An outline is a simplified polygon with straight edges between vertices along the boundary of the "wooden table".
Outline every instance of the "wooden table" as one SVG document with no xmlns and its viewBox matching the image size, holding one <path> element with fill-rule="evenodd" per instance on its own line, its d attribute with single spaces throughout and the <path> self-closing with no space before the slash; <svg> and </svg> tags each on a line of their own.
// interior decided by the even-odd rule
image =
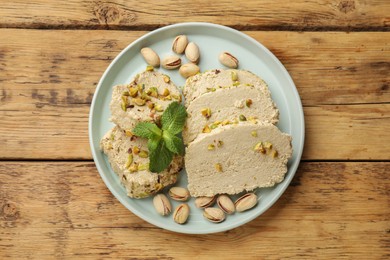
<svg viewBox="0 0 390 260">
<path fill-rule="evenodd" d="M 0 178 L 0 259 L 88 258 L 173 259 L 238 259 L 305 258 L 390 259 L 390 89 L 390 2 L 386 0 L 366 1 L 361 0 L 275 1 L 271 0 L 209 1 L 152 1 L 118 0 L 107 1 L 5 0 L 0 5 Z M 223 24 L 243 31 L 269 48 L 284 64 L 295 82 L 303 103 L 306 122 L 306 143 L 301 165 L 289 188 L 272 208 L 252 222 L 228 232 L 206 235 L 184 235 L 162 230 L 138 218 L 120 204 L 106 188 L 93 163 L 88 141 L 88 116 L 91 100 L 99 78 L 112 60 L 124 47 L 149 31 L 170 23 L 200 21 Z"/>
</svg>

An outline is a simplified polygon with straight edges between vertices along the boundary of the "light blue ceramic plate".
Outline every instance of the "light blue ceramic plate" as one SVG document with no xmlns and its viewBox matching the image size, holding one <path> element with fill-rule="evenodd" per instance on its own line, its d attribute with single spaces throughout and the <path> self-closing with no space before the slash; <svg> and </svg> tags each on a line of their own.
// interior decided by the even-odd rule
<svg viewBox="0 0 390 260">
<path fill-rule="evenodd" d="M 269 50 L 252 38 L 243 33 L 227 27 L 206 23 L 183 23 L 169 26 L 150 32 L 132 43 L 115 58 L 103 75 L 97 87 L 91 106 L 89 122 L 89 135 L 92 154 L 98 170 L 105 183 L 112 193 L 125 207 L 144 220 L 159 227 L 169 230 L 182 233 L 201 234 L 220 232 L 235 228 L 252 220 L 260 215 L 273 205 L 289 185 L 296 171 L 299 164 L 304 144 L 304 119 L 302 107 L 299 95 L 291 78 L 282 64 Z M 240 63 L 239 69 L 249 70 L 258 75 L 268 83 L 272 96 L 280 111 L 280 120 L 278 127 L 283 131 L 293 136 L 293 155 L 289 162 L 289 169 L 284 181 L 272 188 L 258 189 L 256 192 L 260 199 L 256 207 L 246 212 L 229 215 L 224 222 L 217 224 L 210 223 L 203 218 L 201 209 L 195 208 L 193 198 L 188 203 L 191 209 L 189 220 L 185 225 L 176 224 L 172 219 L 172 215 L 165 217 L 158 215 L 153 207 L 151 198 L 139 200 L 128 198 L 125 191 L 116 175 L 112 170 L 105 155 L 99 150 L 99 139 L 114 125 L 108 121 L 110 116 L 109 106 L 112 86 L 119 84 L 129 83 L 134 76 L 145 69 L 146 65 L 140 53 L 140 49 L 147 46 L 152 48 L 162 57 L 171 54 L 171 45 L 174 38 L 183 33 L 200 47 L 201 57 L 199 65 L 202 71 L 224 67 L 218 61 L 219 52 L 228 51 L 237 57 Z M 162 72 L 170 75 L 172 80 L 179 86 L 183 86 L 185 81 L 179 74 L 177 70 L 170 71 L 160 68 Z M 179 181 L 177 185 L 186 187 L 187 183 L 185 170 L 183 170 Z M 172 207 L 176 207 L 180 203 L 174 202 Z"/>
</svg>

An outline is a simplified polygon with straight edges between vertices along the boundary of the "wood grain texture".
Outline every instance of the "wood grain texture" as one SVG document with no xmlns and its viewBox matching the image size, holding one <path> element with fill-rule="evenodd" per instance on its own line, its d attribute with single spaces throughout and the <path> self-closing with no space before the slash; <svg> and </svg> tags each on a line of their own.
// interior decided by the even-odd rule
<svg viewBox="0 0 390 260">
<path fill-rule="evenodd" d="M 355 159 L 370 160 L 390 160 L 390 148 L 387 144 L 390 140 L 390 136 L 387 129 L 390 129 L 390 104 L 385 105 L 364 105 L 342 106 L 337 105 L 333 106 L 304 107 L 306 130 L 306 135 L 303 159 L 316 160 L 316 159 L 339 160 L 351 160 Z"/>
<path fill-rule="evenodd" d="M 319 257 L 327 259 L 336 258 L 385 259 L 390 253 L 389 219 L 390 213 L 390 181 L 387 175 L 390 169 L 390 163 L 333 163 L 302 163 L 290 186 L 285 193 L 273 207 L 257 219 L 243 226 L 224 233 L 205 235 L 182 235 L 163 230 L 143 221 L 124 208 L 110 193 L 101 180 L 92 162 L 0 162 L 0 259 L 11 257 L 15 259 L 28 258 L 40 259 L 49 257 L 128 258 L 151 259 L 157 257 L 164 259 L 181 259 L 194 257 L 206 259 L 212 253 L 215 259 L 225 259 L 228 251 L 230 258 L 244 257 L 246 259 L 304 257 L 313 259 Z"/>
<path fill-rule="evenodd" d="M 390 124 L 390 2 L 386 0 L 320 0 L 274 1 L 270 0 L 206 1 L 67 0 L 4 0 L 0 6 L 0 109 L 0 224 L 0 259 L 210 259 L 318 259 L 390 259 L 390 254 Z M 285 193 L 267 212 L 244 226 L 220 234 L 200 235 L 176 234 L 156 227 L 135 216 L 117 201 L 105 186 L 92 161 L 65 161 L 91 159 L 87 133 L 89 108 L 98 80 L 113 58 L 126 46 L 150 30 L 174 23 L 195 21 L 218 23 L 242 30 L 267 47 L 282 61 L 296 84 L 303 103 L 306 123 L 306 138 L 303 159 L 295 177 Z M 345 162 L 348 160 L 363 160 L 367 162 Z M 327 162 L 315 162 L 315 160 L 331 160 Z"/>
<path fill-rule="evenodd" d="M 91 159 L 87 129 L 89 108 L 95 87 L 104 70 L 121 49 L 146 32 L 78 31 L 49 31 L 2 29 L 0 35 L 0 126 L 0 143 L 5 149 L 0 150 L 0 157 L 7 159 Z M 389 128 L 390 94 L 389 86 L 390 80 L 389 66 L 390 62 L 389 33 L 305 33 L 283 32 L 249 32 L 250 35 L 270 48 L 285 65 L 291 74 L 301 95 L 307 119 L 307 135 L 305 159 L 327 159 L 331 160 L 354 159 L 389 159 L 389 147 L 382 144 L 390 139 L 385 130 Z M 361 140 L 371 140 L 363 145 Z M 346 142 L 350 145 L 339 146 Z M 352 58 L 350 52 L 355 53 Z"/>
<path fill-rule="evenodd" d="M 293 1 L 286 6 L 285 2 L 277 2 L 270 0 L 210 1 L 206 0 L 196 1 L 181 1 L 165 0 L 157 2 L 153 1 L 119 0 L 109 1 L 71 0 L 67 1 L 51 0 L 34 0 L 28 1 L 17 0 L 3 2 L 0 11 L 0 27 L 39 28 L 88 28 L 92 29 L 99 28 L 126 29 L 133 28 L 150 29 L 173 23 L 201 21 L 223 24 L 240 29 L 295 30 L 388 30 L 390 22 L 389 12 L 390 4 L 385 0 L 368 1 L 358 0 L 333 0 L 307 1 L 303 0 Z"/>
<path fill-rule="evenodd" d="M 3 99 L 9 100 L 12 95 L 12 91 L 23 91 L 29 99 L 34 92 L 36 106 L 50 105 L 50 96 L 53 96 L 51 103 L 60 102 L 64 103 L 77 104 L 89 103 L 96 85 L 102 74 L 114 57 L 124 48 L 146 32 L 98 31 L 17 30 L 13 29 L 0 29 L 0 85 Z M 300 93 L 304 106 L 325 104 L 381 103 L 390 101 L 390 33 L 367 32 L 363 33 L 309 32 L 302 33 L 292 32 L 245 32 L 271 50 L 284 64 L 292 76 Z M 45 93 L 35 93 L 42 90 L 65 91 L 65 93 Z M 66 100 L 55 98 L 61 94 L 67 96 Z"/>
</svg>

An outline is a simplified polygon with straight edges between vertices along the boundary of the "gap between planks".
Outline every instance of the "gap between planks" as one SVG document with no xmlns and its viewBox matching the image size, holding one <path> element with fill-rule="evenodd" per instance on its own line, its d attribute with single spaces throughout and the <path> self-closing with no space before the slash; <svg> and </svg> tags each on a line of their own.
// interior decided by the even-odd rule
<svg viewBox="0 0 390 260">
<path fill-rule="evenodd" d="M 345 26 L 302 26 L 280 25 L 261 26 L 241 25 L 225 25 L 228 27 L 241 31 L 275 31 L 284 32 L 282 31 L 291 32 L 390 32 L 390 27 L 374 26 L 357 26 L 353 27 Z M 134 26 L 112 25 L 93 25 L 67 24 L 63 25 L 33 24 L 27 26 L 23 24 L 0 24 L 0 29 L 14 29 L 51 30 L 99 30 L 122 31 L 152 31 L 167 26 L 172 24 L 157 24 Z"/>
<path fill-rule="evenodd" d="M 9 162 L 34 163 L 51 163 L 49 162 L 58 163 L 76 163 L 80 162 L 89 163 L 94 163 L 93 159 L 64 159 L 42 158 L 0 158 L 0 162 L 5 162 L 5 163 Z M 382 163 L 390 162 L 390 158 L 388 159 L 380 159 L 382 160 L 372 159 L 373 160 L 365 159 L 360 160 L 358 159 L 349 160 L 343 159 L 304 159 L 300 160 L 300 163 L 330 163 L 334 162 L 339 163 L 379 163 L 384 162 Z"/>
</svg>

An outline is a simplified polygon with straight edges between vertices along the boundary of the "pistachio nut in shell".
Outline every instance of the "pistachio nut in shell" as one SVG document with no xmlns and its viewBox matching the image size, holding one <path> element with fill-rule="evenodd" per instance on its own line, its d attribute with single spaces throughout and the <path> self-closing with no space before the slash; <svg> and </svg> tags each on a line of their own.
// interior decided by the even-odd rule
<svg viewBox="0 0 390 260">
<path fill-rule="evenodd" d="M 199 73 L 200 69 L 196 64 L 190 63 L 186 63 L 188 64 L 184 64 L 180 67 L 179 72 L 184 78 L 187 78 L 196 74 Z"/>
<path fill-rule="evenodd" d="M 216 197 L 216 196 L 209 197 L 203 196 L 201 197 L 197 197 L 195 200 L 195 206 L 198 208 L 205 208 L 210 207 L 214 204 Z"/>
<path fill-rule="evenodd" d="M 188 60 L 193 63 L 198 64 L 200 56 L 200 54 L 199 47 L 193 42 L 189 42 L 185 50 L 185 54 Z"/>
<path fill-rule="evenodd" d="M 190 211 L 190 209 L 188 205 L 186 204 L 180 204 L 175 210 L 173 214 L 173 218 L 175 222 L 179 224 L 183 224 L 187 221 Z"/>
<path fill-rule="evenodd" d="M 156 210 L 159 214 L 163 216 L 167 215 L 172 211 L 172 207 L 170 202 L 168 198 L 163 194 L 158 194 L 154 196 L 153 200 L 153 204 Z"/>
<path fill-rule="evenodd" d="M 181 64 L 181 60 L 180 57 L 173 55 L 172 56 L 168 56 L 163 59 L 161 65 L 166 69 L 170 69 L 168 70 L 179 68 Z"/>
<path fill-rule="evenodd" d="M 160 65 L 160 59 L 157 53 L 152 49 L 148 47 L 146 47 L 141 49 L 141 53 L 145 61 L 150 65 L 154 67 L 159 67 Z"/>
<path fill-rule="evenodd" d="M 190 194 L 188 190 L 182 187 L 171 187 L 168 193 L 171 198 L 177 201 L 186 201 L 190 196 Z"/>
<path fill-rule="evenodd" d="M 227 214 L 233 214 L 235 211 L 235 206 L 233 202 L 230 198 L 229 196 L 225 195 L 220 195 L 217 200 L 217 204 L 220 208 L 222 210 Z"/>
<path fill-rule="evenodd" d="M 186 35 L 178 35 L 174 40 L 172 44 L 172 49 L 175 53 L 180 54 L 182 54 L 185 50 L 188 44 L 188 39 Z"/>
<path fill-rule="evenodd" d="M 223 211 L 221 209 L 217 208 L 205 208 L 204 213 L 203 211 L 203 216 L 208 220 L 211 222 L 215 223 L 219 223 L 225 220 L 225 215 Z"/>
<path fill-rule="evenodd" d="M 257 195 L 253 193 L 246 193 L 235 201 L 235 205 L 237 213 L 238 212 L 242 212 L 250 209 L 254 207 L 257 203 Z"/>
<path fill-rule="evenodd" d="M 237 68 L 239 63 L 238 59 L 231 54 L 227 52 L 222 52 L 219 56 L 219 61 L 224 65 L 230 68 L 234 68 L 233 69 Z"/>
</svg>

